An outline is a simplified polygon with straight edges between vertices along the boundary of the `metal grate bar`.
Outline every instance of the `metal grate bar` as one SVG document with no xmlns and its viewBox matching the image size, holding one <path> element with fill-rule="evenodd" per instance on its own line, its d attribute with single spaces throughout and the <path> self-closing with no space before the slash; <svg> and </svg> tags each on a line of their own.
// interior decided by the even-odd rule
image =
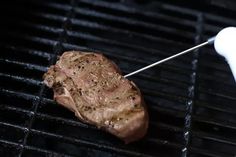
<svg viewBox="0 0 236 157">
<path fill-rule="evenodd" d="M 0 123 L 3 133 L 9 131 L 15 132 L 14 128 L 20 132 L 16 136 L 19 140 L 10 138 L 11 132 L 0 140 L 0 145 L 11 146 L 20 150 L 20 156 L 29 156 L 33 154 L 49 156 L 55 155 L 59 156 L 76 155 L 72 150 L 59 150 L 57 143 L 60 147 L 69 145 L 73 147 L 79 146 L 79 152 L 100 152 L 107 153 L 112 156 L 155 156 L 159 155 L 178 156 L 181 152 L 183 156 L 209 156 L 213 157 L 224 156 L 232 156 L 236 145 L 233 132 L 236 128 L 234 119 L 235 111 L 232 105 L 236 101 L 233 83 L 228 80 L 230 73 L 222 59 L 218 58 L 209 48 L 205 48 L 203 58 L 198 50 L 194 56 L 185 56 L 161 66 L 157 70 L 153 69 L 133 77 L 133 80 L 139 82 L 150 108 L 150 125 L 152 129 L 144 140 L 136 145 L 152 146 L 146 150 L 135 147 L 123 146 L 115 142 L 111 143 L 98 134 L 98 141 L 94 141 L 95 135 L 86 134 L 82 136 L 69 134 L 48 128 L 47 125 L 53 124 L 57 127 L 73 128 L 96 132 L 95 127 L 85 124 L 76 120 L 69 111 L 59 113 L 53 112 L 53 109 L 63 109 L 50 99 L 52 93 L 46 90 L 39 79 L 48 66 L 55 63 L 57 57 L 64 51 L 70 49 L 90 50 L 103 53 L 118 63 L 125 73 L 132 71 L 132 65 L 135 69 L 151 61 L 138 56 L 143 53 L 152 61 L 155 58 L 160 59 L 191 45 L 199 43 L 201 38 L 206 38 L 216 33 L 222 26 L 236 24 L 233 18 L 215 15 L 210 13 L 167 4 L 168 2 L 156 2 L 152 5 L 158 10 L 147 10 L 145 5 L 133 4 L 137 1 L 103 1 L 81 0 L 77 3 L 71 0 L 69 4 L 52 0 L 46 3 L 39 1 L 28 3 L 31 8 L 25 18 L 22 9 L 28 1 L 21 4 L 16 10 L 19 14 L 20 21 L 19 26 L 15 28 L 13 24 L 19 18 L 15 15 L 8 22 L 13 31 L 9 32 L 7 27 L 2 29 L 5 40 L 1 42 L 1 47 L 5 52 L 0 55 L 0 65 L 9 66 L 10 70 L 2 69 L 0 73 L 0 77 L 3 81 L 0 95 L 3 100 L 0 109 L 3 113 L 3 119 Z M 43 142 L 52 139 L 57 144 L 52 147 L 46 147 L 39 143 L 33 143 L 37 138 Z M 207 76 L 207 70 L 214 71 L 214 75 L 221 74 L 218 78 Z M 20 116 L 18 120 L 13 121 L 7 114 Z M 210 81 L 221 84 L 214 87 L 206 83 Z M 227 149 L 214 151 L 219 145 Z M 230 135 L 219 134 L 222 132 L 232 134 L 232 140 Z M 206 147 L 209 142 L 212 147 L 208 149 Z M 30 120 L 28 125 L 24 119 Z M 24 141 L 19 141 L 25 135 Z M 155 153 L 155 148 L 161 149 Z M 20 71 L 13 72 L 14 68 Z M 25 68 L 28 73 L 23 73 Z M 10 99 L 16 99 L 16 103 Z M 32 60 L 25 57 L 30 56 Z M 34 61 L 37 57 L 40 60 Z M 26 84 L 27 88 L 22 89 Z M 225 89 L 219 90 L 222 86 Z M 159 134 L 154 133 L 160 130 Z M 193 39 L 197 33 L 197 38 Z M 182 138 L 184 133 L 184 143 Z"/>
<path fill-rule="evenodd" d="M 234 95 L 228 95 L 220 93 L 214 92 L 216 93 L 213 93 L 209 91 L 200 89 L 199 91 L 203 92 L 201 93 L 206 93 L 210 95 L 219 97 L 220 98 L 224 98 L 230 100 L 234 100 L 235 102 L 236 98 Z"/>
<path fill-rule="evenodd" d="M 128 30 L 119 28 L 112 26 L 106 25 L 91 21 L 89 21 L 81 19 L 72 19 L 72 24 L 74 24 L 76 26 L 84 27 L 94 29 L 96 30 L 109 31 L 113 33 L 119 34 L 123 34 L 129 36 L 132 34 L 132 36 L 143 39 L 147 39 L 146 40 L 155 42 L 160 43 L 170 44 L 174 46 L 177 45 L 181 46 L 185 46 L 189 44 L 181 42 L 178 41 L 175 41 L 164 38 L 143 33 L 137 32 L 131 31 L 133 30 Z M 166 55 L 166 53 L 160 52 L 158 53 L 165 55 Z M 168 55 L 168 52 L 167 53 Z"/>
<path fill-rule="evenodd" d="M 114 33 L 125 33 L 123 34 L 128 35 L 132 32 L 129 32 L 115 28 L 116 27 L 110 27 L 105 25 L 101 25 L 97 23 L 91 22 L 90 21 L 78 20 L 72 19 L 72 24 L 81 26 L 85 28 L 90 28 L 97 31 L 102 31 L 100 30 L 106 31 L 110 31 Z M 50 32 L 51 29 L 54 29 L 45 25 L 38 25 L 28 22 L 26 23 L 25 21 L 24 25 L 33 27 L 33 29 L 38 29 L 44 31 Z M 172 53 L 168 54 L 168 52 L 164 53 L 161 51 L 156 49 L 146 48 L 142 48 L 144 51 L 153 55 L 156 53 L 158 53 L 160 55 L 167 56 L 171 54 Z M 141 48 L 136 46 L 138 45 L 136 45 L 131 44 L 134 48 L 140 49 Z M 182 46 L 191 46 L 186 44 L 182 43 Z M 115 40 L 113 41 L 117 43 L 119 43 L 123 43 Z M 124 43 L 127 47 L 127 45 L 130 46 L 130 44 L 126 44 Z M 185 60 L 180 58 L 180 60 L 185 61 L 187 60 Z M 72 35 L 75 32 L 71 32 Z M 171 44 L 175 44 L 174 42 Z M 133 32 L 132 33 L 133 35 Z"/>
<path fill-rule="evenodd" d="M 82 144 L 83 146 L 87 146 L 92 148 L 96 148 L 100 150 L 106 150 L 111 151 L 115 153 L 127 155 L 132 156 L 139 156 L 150 157 L 154 157 L 154 156 L 146 154 L 140 153 L 142 152 L 138 152 L 122 149 L 116 147 L 110 146 L 103 144 L 96 143 L 88 141 L 89 140 L 76 139 L 60 135 L 59 135 L 52 133 L 41 131 L 37 131 L 39 130 L 32 129 L 32 132 L 36 134 L 50 137 L 57 138 L 59 140 L 68 141 L 77 144 Z M 152 142 L 158 143 L 157 142 L 161 144 L 171 145 L 168 143 L 164 142 L 160 140 L 156 141 L 156 140 Z"/>
<path fill-rule="evenodd" d="M 49 120 L 58 121 L 65 124 L 75 126 L 86 128 L 93 129 L 97 129 L 96 127 L 82 123 L 83 122 L 67 119 L 68 118 L 56 117 L 52 116 L 48 114 L 41 113 L 37 113 L 37 117 L 41 118 L 45 118 Z"/>
<path fill-rule="evenodd" d="M 192 136 L 194 136 L 205 139 L 213 141 L 217 143 L 222 143 L 234 146 L 236 146 L 236 141 L 232 141 L 232 139 L 226 138 L 221 137 L 221 136 L 212 135 L 202 132 L 197 131 L 199 132 L 197 132 L 193 131 L 192 134 Z"/>
<path fill-rule="evenodd" d="M 147 52 L 148 54 L 148 48 L 146 48 L 146 49 L 140 46 L 132 47 L 131 46 L 130 44 L 121 43 L 114 41 L 102 38 L 97 37 L 89 34 L 74 32 L 69 32 L 68 35 L 70 35 L 72 37 L 81 38 L 89 40 L 92 40 L 96 42 L 102 42 L 108 44 L 110 44 L 118 46 L 124 46 L 129 48 L 134 48 L 140 51 L 141 50 L 146 53 Z M 137 62 L 137 58 L 136 60 L 131 59 L 130 57 L 126 57 L 127 61 L 128 60 L 131 62 Z M 146 63 L 141 60 L 140 59 L 139 64 L 141 63 L 143 63 L 141 64 Z M 124 57 L 126 56 L 119 56 L 119 58 L 126 58 Z M 186 70 L 188 70 L 190 69 L 186 69 L 188 68 L 186 67 L 185 66 Z M 179 68 L 175 68 L 178 69 L 179 71 Z M 109 54 L 110 56 L 112 55 L 110 54 Z"/>
<path fill-rule="evenodd" d="M 224 107 L 220 106 L 215 106 L 217 105 L 213 106 L 206 102 L 202 101 L 197 100 L 199 101 L 196 102 L 199 107 L 202 107 L 217 111 L 229 114 L 236 114 L 236 110 L 235 112 L 231 107 L 231 109 L 229 108 L 225 108 L 225 105 Z"/>
<path fill-rule="evenodd" d="M 24 151 L 31 150 L 32 151 L 41 152 L 39 153 L 44 153 L 45 156 L 62 157 L 76 157 L 74 156 L 68 155 L 63 153 L 59 153 L 52 151 L 47 150 L 35 147 L 26 145 L 24 148 Z M 24 153 L 26 152 L 23 152 L 23 157 L 24 155 Z"/>
<path fill-rule="evenodd" d="M 54 155 L 54 156 L 56 155 L 66 157 L 74 157 L 72 156 L 61 153 L 60 154 L 52 151 L 42 149 L 31 146 L 26 145 L 24 148 L 24 149 L 38 151 L 38 152 L 42 152 L 46 154 Z M 0 143 L 7 144 L 7 145 L 14 146 L 18 148 L 22 148 L 23 146 L 20 144 L 13 142 L 5 140 L 0 139 Z"/>
<path fill-rule="evenodd" d="M 88 3 L 98 7 L 100 6 L 101 7 L 108 8 L 112 10 L 118 11 L 122 11 L 132 13 L 138 13 L 144 15 L 153 17 L 157 16 L 157 13 L 151 12 L 147 10 L 138 9 L 136 8 L 125 5 L 114 3 L 116 4 L 103 1 L 84 0 L 83 0 L 79 0 L 84 3 Z M 192 18 L 196 16 L 199 12 L 194 10 L 181 7 L 177 6 L 169 5 L 170 4 L 160 3 L 160 1 L 158 6 L 162 6 L 158 8 L 167 11 L 172 11 L 179 14 L 184 14 L 185 16 L 183 17 L 191 16 L 189 17 L 193 17 Z"/>
<path fill-rule="evenodd" d="M 203 155 L 207 157 L 232 157 L 234 156 L 230 155 L 223 153 L 218 153 L 217 151 L 217 153 L 210 151 L 197 148 L 190 148 L 191 152 L 192 152 L 198 155 Z"/>
<path fill-rule="evenodd" d="M 236 130 L 236 128 L 235 123 L 230 122 L 226 120 L 224 121 L 218 121 L 209 117 L 205 118 L 207 117 L 201 117 L 193 116 L 194 120 L 198 122 L 206 123 L 207 124 L 212 124 L 218 126 L 225 127 L 223 128 L 228 128 L 234 130 Z"/>
<path fill-rule="evenodd" d="M 81 14 L 98 18 L 100 18 L 111 21 L 116 22 L 122 23 L 125 24 L 132 26 L 136 26 L 137 27 L 139 26 L 145 28 L 143 29 L 149 28 L 147 29 L 151 29 L 154 31 L 161 32 L 159 31 L 167 32 L 171 34 L 171 36 L 173 35 L 180 36 L 184 38 L 192 38 L 194 34 L 190 32 L 187 32 L 183 30 L 181 30 L 175 31 L 178 29 L 171 28 L 167 28 L 169 27 L 144 22 L 129 18 L 120 17 L 107 14 L 94 11 L 86 10 L 88 9 L 78 8 L 76 11 L 76 13 Z M 185 34 L 186 36 L 182 35 Z"/>
<path fill-rule="evenodd" d="M 32 79 L 24 77 L 11 75 L 3 73 L 0 72 L 0 77 L 3 77 L 17 81 L 22 82 L 26 84 L 29 84 L 38 86 L 42 84 L 43 83 L 37 80 Z"/>
<path fill-rule="evenodd" d="M 110 26 L 99 24 L 95 22 L 87 21 L 79 19 L 72 19 L 72 23 L 75 25 L 84 26 L 89 28 L 90 27 L 94 29 L 110 31 L 116 33 L 120 33 L 124 34 L 129 35 L 131 34 L 140 38 L 142 38 L 148 40 L 154 41 L 162 43 L 163 41 L 166 44 L 173 44 L 173 46 L 176 45 L 183 46 L 187 45 L 186 43 L 175 41 L 164 38 L 163 38 L 156 36 L 151 35 L 137 32 L 131 31 L 125 30 L 127 29 L 122 29 Z"/>
<path fill-rule="evenodd" d="M 146 48 L 139 46 L 141 47 L 136 46 L 138 45 L 126 44 L 122 42 L 120 42 L 116 40 L 112 40 L 115 44 L 119 44 L 119 45 L 131 48 L 138 49 L 142 49 L 142 51 L 144 51 L 152 55 L 154 55 L 156 53 L 163 55 L 165 57 L 169 55 L 165 53 L 164 53 L 161 51 L 154 49 L 148 48 L 144 49 Z M 34 28 L 32 29 L 37 29 L 50 32 L 51 27 L 49 27 L 42 25 L 37 25 L 30 23 L 25 24 L 27 23 L 24 24 L 27 25 L 29 25 Z M 96 36 L 92 35 L 91 34 L 91 39 L 92 37 L 97 39 L 101 39 L 100 40 L 102 39 Z M 82 25 L 85 27 L 89 27 L 89 23 L 86 23 Z M 186 62 L 186 60 L 180 58 L 180 59 L 182 62 Z M 77 33 L 75 32 L 68 32 L 71 34 Z M 96 29 L 96 27 L 92 27 L 90 28 Z M 104 40 L 106 43 L 108 39 L 105 39 L 107 40 Z M 75 36 L 77 35 L 72 35 Z M 104 30 L 106 30 L 105 28 Z M 79 33 L 78 35 L 80 35 Z"/>
<path fill-rule="evenodd" d="M 3 45 L 5 51 L 6 49 L 12 51 L 20 52 L 26 54 L 39 57 L 46 59 L 48 61 L 54 56 L 53 54 L 41 51 L 34 49 L 32 49 L 24 47 L 20 46 L 22 47 L 19 46 L 15 47 L 17 46 L 13 46 L 10 44 L 5 44 Z"/>
<path fill-rule="evenodd" d="M 13 91 L 5 89 L 2 89 L 1 87 L 0 92 L 5 93 L 7 93 L 7 95 L 18 96 L 24 98 L 28 100 L 33 99 L 37 99 L 40 97 L 30 94 L 21 92 Z"/>
<path fill-rule="evenodd" d="M 3 144 L 11 145 L 19 147 L 20 145 L 20 147 L 22 146 L 17 143 L 5 140 L 1 139 L 0 138 L 0 143 L 5 143 Z"/>
<path fill-rule="evenodd" d="M 62 124 L 70 125 L 75 126 L 76 126 L 89 129 L 96 130 L 97 130 L 97 128 L 93 126 L 85 124 L 79 121 L 72 120 L 67 118 L 51 116 L 52 115 L 41 113 L 37 113 L 37 117 L 42 119 L 46 118 L 48 120 L 59 122 Z M 182 129 L 180 127 L 174 126 L 167 124 L 159 122 L 157 125 L 156 122 L 154 122 L 150 121 L 150 125 L 152 126 L 156 126 L 163 129 L 175 132 L 182 132 Z"/>
<path fill-rule="evenodd" d="M 236 23 L 234 19 L 230 18 L 217 15 L 218 16 L 211 14 L 207 14 L 206 12 L 205 16 L 207 20 L 207 21 L 209 24 L 210 25 L 215 25 L 215 23 L 220 23 L 224 25 L 229 25 L 227 26 L 232 25 L 236 25 Z M 214 22 L 213 24 L 210 22 Z"/>
<path fill-rule="evenodd" d="M 0 125 L 3 126 L 13 127 L 13 128 L 25 131 L 29 130 L 25 127 L 24 127 L 17 125 L 12 124 L 4 122 L 0 122 Z"/>
<path fill-rule="evenodd" d="M 20 37 L 20 39 L 23 40 L 28 40 L 30 42 L 36 42 L 42 44 L 52 46 L 50 45 L 55 45 L 56 41 L 40 37 L 32 36 L 31 36 L 27 34 L 21 34 L 17 32 L 12 32 L 8 34 L 10 37 L 18 38 L 19 35 Z"/>
<path fill-rule="evenodd" d="M 0 59 L 0 62 L 4 62 L 14 64 L 18 66 L 23 66 L 25 68 L 33 70 L 36 70 L 44 72 L 48 69 L 46 67 L 33 64 L 18 62 L 19 61 L 14 61 L 6 59 Z"/>
<path fill-rule="evenodd" d="M 174 126 L 160 122 L 157 123 L 155 122 L 150 121 L 150 125 L 153 125 L 164 129 L 176 132 L 182 132 L 183 130 L 183 128 L 175 126 Z"/>
<path fill-rule="evenodd" d="M 62 21 L 65 19 L 62 16 L 50 14 L 48 13 L 31 13 L 40 17 L 47 18 L 51 20 L 55 19 L 58 20 Z M 128 33 L 131 32 L 124 29 L 122 29 L 114 28 L 110 26 L 102 26 L 104 27 L 99 27 L 102 28 L 113 28 L 114 31 L 120 30 L 118 31 L 122 32 L 121 31 Z M 158 37 L 155 37 L 151 35 L 145 34 L 141 36 L 143 36 L 143 37 L 147 36 L 146 39 L 150 40 L 150 38 L 158 39 Z M 169 41 L 167 40 L 162 38 L 160 39 L 159 37 L 159 41 L 164 41 L 162 40 L 166 41 L 164 40 Z M 176 45 L 177 43 L 178 45 L 178 41 L 173 42 L 172 40 L 172 42 Z M 135 34 L 139 34 L 140 33 L 134 32 L 131 33 Z M 99 26 L 101 25 L 97 23 L 96 23 L 95 24 Z M 74 19 L 73 19 L 73 21 L 78 21 Z M 179 43 L 180 44 L 185 44 L 183 43 Z M 87 25 L 90 26 L 92 25 Z M 169 42 L 171 42 L 170 40 Z"/>
<path fill-rule="evenodd" d="M 148 18 L 160 19 L 168 21 L 174 23 L 183 25 L 194 26 L 194 23 L 191 21 L 176 17 L 170 16 L 166 14 L 164 14 L 160 12 L 158 14 L 153 12 L 144 12 L 141 10 L 137 10 L 133 8 L 128 6 L 123 6 L 115 4 L 115 7 L 113 4 L 109 4 L 108 8 L 107 6 L 108 5 L 103 5 L 104 3 L 103 1 L 101 5 L 99 1 L 98 4 L 99 5 L 95 5 L 95 7 L 98 6 L 99 7 L 103 7 L 111 9 L 114 11 L 121 11 L 127 14 L 134 15 L 140 15 L 144 16 Z M 42 5 L 47 6 L 51 6 L 49 7 L 65 10 L 64 5 L 59 4 L 50 2 L 50 3 L 45 4 L 45 3 Z M 80 1 L 80 3 L 83 2 L 85 2 L 85 4 L 91 4 L 91 1 Z M 78 9 L 82 8 L 79 5 Z M 121 9 L 122 7 L 125 8 L 126 9 Z M 121 6 L 121 7 L 117 7 L 117 6 Z M 179 21 L 181 20 L 182 22 Z M 93 1 L 92 2 L 93 4 Z"/>
<path fill-rule="evenodd" d="M 28 129 L 23 140 L 22 144 L 22 148 L 19 154 L 19 157 L 21 157 L 24 149 L 24 147 L 27 143 L 27 140 L 29 135 L 31 131 L 31 128 L 33 124 L 35 117 L 35 115 L 37 111 L 38 106 L 41 100 L 43 91 L 44 89 L 44 85 L 41 85 L 39 96 L 39 98 L 37 102 L 33 105 L 33 109 L 34 108 L 32 113 L 33 115 L 30 120 L 29 125 L 28 123 L 27 129 Z"/>
<path fill-rule="evenodd" d="M 21 157 L 23 153 L 24 149 L 24 148 L 27 144 L 27 141 L 31 131 L 32 131 L 32 126 L 34 122 L 36 113 L 37 113 L 38 107 L 41 102 L 42 98 L 43 98 L 43 94 L 45 86 L 45 85 L 42 84 L 40 90 L 39 96 L 39 100 L 34 104 L 33 109 L 34 107 L 33 111 L 33 115 L 31 119 L 30 120 L 29 124 L 27 128 L 28 128 L 28 130 L 25 135 L 22 145 L 23 146 L 19 154 L 19 157 Z M 60 34 L 59 39 L 59 41 L 55 44 L 54 49 L 55 53 L 54 51 L 55 56 L 57 55 L 58 51 L 60 51 L 61 46 L 61 42 L 65 40 L 66 38 L 65 34 L 64 32 L 68 31 L 66 30 L 67 24 L 67 20 L 70 18 L 71 14 L 71 10 L 67 13 L 66 20 L 65 20 L 62 26 L 63 30 L 64 31 Z M 50 63 L 52 64 L 52 63 L 56 61 L 54 60 L 57 58 L 53 57 L 55 58 L 51 59 Z M 72 0 L 71 1 L 72 6 L 74 2 L 73 0 Z"/>
<path fill-rule="evenodd" d="M 192 99 L 189 99 L 186 103 L 187 113 L 186 111 L 185 120 L 184 135 L 185 145 L 183 149 L 182 150 L 182 157 L 187 157 L 189 154 L 189 149 L 191 137 L 192 131 L 192 116 L 194 108 L 194 101 L 196 94 L 197 79 L 198 71 L 199 54 L 199 50 L 196 50 L 194 54 L 194 58 L 192 62 L 192 66 L 193 72 L 191 75 L 191 81 L 192 85 L 189 88 L 189 97 Z M 202 36 L 204 19 L 202 14 L 199 14 L 198 17 L 198 24 L 196 28 L 196 34 L 197 34 L 195 39 L 196 45 L 200 43 L 201 43 L 201 38 Z"/>
<path fill-rule="evenodd" d="M 5 104 L 1 104 L 3 105 L 0 105 L 0 109 L 3 110 L 8 110 L 13 111 L 17 113 L 20 113 L 29 115 L 33 114 L 31 111 L 19 108 L 16 107 L 12 107 Z"/>
<path fill-rule="evenodd" d="M 156 19 L 157 20 L 162 20 L 167 21 L 171 23 L 177 25 L 175 24 L 190 26 L 194 27 L 196 25 L 191 21 L 183 19 L 176 17 L 166 15 L 168 14 L 163 14 L 161 13 L 155 14 L 151 12 L 141 12 L 145 14 L 141 14 L 142 15 L 146 14 L 145 15 L 145 17 L 149 18 L 151 17 Z M 66 6 L 61 4 L 53 3 L 49 2 L 51 3 L 44 3 L 41 5 L 48 7 L 60 9 L 64 10 L 69 6 Z M 84 13 L 84 8 L 80 7 L 80 5 L 76 8 L 75 12 L 77 13 L 80 12 L 82 14 L 89 13 L 87 12 L 93 13 L 97 13 L 97 12 L 85 9 L 87 10 Z M 136 15 L 138 13 L 140 14 L 140 9 L 139 11 L 134 13 L 135 12 L 129 11 L 133 9 L 131 8 L 128 9 L 130 10 L 126 10 L 124 11 L 126 15 Z M 115 8 L 113 6 L 112 11 L 117 10 L 117 4 Z M 85 4 L 89 4 L 90 2 L 85 1 L 84 5 Z M 99 7 L 102 5 L 96 5 Z M 120 10 L 118 9 L 118 11 L 122 11 Z M 172 27 L 173 26 L 169 25 L 170 26 Z M 81 0 L 80 3 L 82 2 Z M 65 6 L 65 8 L 63 7 Z M 103 5 L 102 7 L 104 7 Z M 106 6 L 105 8 L 107 8 Z M 99 13 L 101 13 L 100 11 Z M 180 21 L 181 19 L 181 23 Z M 145 19 L 144 20 L 145 22 Z"/>
</svg>

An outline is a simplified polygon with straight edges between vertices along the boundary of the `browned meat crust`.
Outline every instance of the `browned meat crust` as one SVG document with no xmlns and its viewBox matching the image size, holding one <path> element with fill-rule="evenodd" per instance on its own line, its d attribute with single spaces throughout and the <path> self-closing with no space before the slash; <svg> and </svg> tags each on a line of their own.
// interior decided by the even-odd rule
<svg viewBox="0 0 236 157">
<path fill-rule="evenodd" d="M 47 72 L 43 76 L 45 84 L 54 90 L 54 98 L 57 102 L 75 113 L 78 118 L 84 122 L 94 125 L 109 132 L 125 141 L 127 143 L 138 140 L 145 135 L 148 127 L 148 115 L 145 104 L 141 95 L 140 91 L 135 84 L 122 76 L 120 70 L 116 65 L 101 54 L 75 51 L 71 51 L 69 52 L 65 52 L 60 58 L 55 65 L 51 66 Z"/>
</svg>

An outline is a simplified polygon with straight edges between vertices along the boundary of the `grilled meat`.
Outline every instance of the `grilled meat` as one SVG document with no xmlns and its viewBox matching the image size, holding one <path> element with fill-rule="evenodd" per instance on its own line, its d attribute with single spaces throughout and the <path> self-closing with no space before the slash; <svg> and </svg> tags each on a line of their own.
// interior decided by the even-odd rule
<svg viewBox="0 0 236 157">
<path fill-rule="evenodd" d="M 54 98 L 57 102 L 75 113 L 76 116 L 82 121 L 96 126 L 107 131 L 123 140 L 127 143 L 138 140 L 145 135 L 148 127 L 148 114 L 142 97 L 140 91 L 135 84 L 122 76 L 120 70 L 116 65 L 101 54 L 75 51 L 70 51 L 64 53 L 60 58 L 55 65 L 51 66 L 47 72 L 43 75 L 44 82 L 48 87 L 53 88 L 54 94 Z"/>
</svg>

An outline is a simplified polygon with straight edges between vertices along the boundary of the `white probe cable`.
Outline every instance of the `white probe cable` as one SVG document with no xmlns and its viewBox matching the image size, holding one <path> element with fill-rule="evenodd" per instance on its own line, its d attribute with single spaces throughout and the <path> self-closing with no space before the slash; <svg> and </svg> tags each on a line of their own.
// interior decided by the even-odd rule
<svg viewBox="0 0 236 157">
<path fill-rule="evenodd" d="M 216 35 L 218 36 L 208 39 L 207 41 L 196 46 L 186 50 L 174 55 L 164 59 L 156 62 L 152 64 L 135 71 L 128 74 L 123 77 L 128 77 L 143 71 L 162 63 L 163 63 L 170 60 L 187 53 L 199 48 L 205 46 L 209 44 L 213 44 L 214 42 L 214 45 L 216 52 L 224 57 L 227 61 L 230 67 L 234 77 L 234 78 L 236 82 L 236 27 L 228 27 L 223 29 Z"/>
<path fill-rule="evenodd" d="M 183 51 L 179 53 L 164 59 L 156 62 L 147 66 L 144 67 L 128 74 L 124 76 L 125 78 L 133 75 L 148 69 L 155 66 L 170 60 L 182 55 L 183 55 L 194 50 L 207 45 L 209 44 L 213 44 L 214 42 L 215 37 L 208 39 L 207 41 L 202 43 L 198 45 Z"/>
</svg>

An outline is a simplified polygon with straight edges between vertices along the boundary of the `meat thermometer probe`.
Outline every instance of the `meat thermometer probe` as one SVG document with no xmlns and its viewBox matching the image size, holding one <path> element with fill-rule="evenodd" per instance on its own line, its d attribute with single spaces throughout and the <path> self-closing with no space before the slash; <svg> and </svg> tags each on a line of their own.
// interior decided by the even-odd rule
<svg viewBox="0 0 236 157">
<path fill-rule="evenodd" d="M 217 53 L 221 55 L 225 58 L 229 65 L 233 74 L 235 80 L 236 82 L 236 27 L 228 27 L 223 29 L 214 37 L 210 38 L 205 42 L 202 43 L 198 45 L 188 49 L 169 57 L 151 64 L 135 71 L 128 74 L 123 77 L 128 77 L 143 71 L 148 69 L 165 62 L 190 52 L 196 49 L 203 47 L 207 45 L 214 44 L 215 49 Z"/>
</svg>

